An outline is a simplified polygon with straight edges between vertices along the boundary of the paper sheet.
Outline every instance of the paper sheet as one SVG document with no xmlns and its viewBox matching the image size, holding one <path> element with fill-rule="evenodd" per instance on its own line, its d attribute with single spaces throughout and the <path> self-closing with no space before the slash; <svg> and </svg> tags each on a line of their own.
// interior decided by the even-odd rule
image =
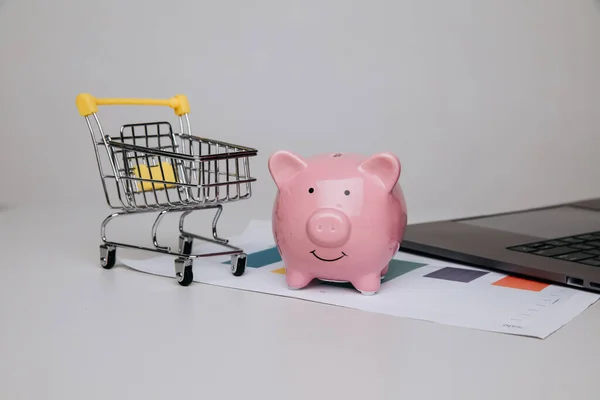
<svg viewBox="0 0 600 400">
<path fill-rule="evenodd" d="M 194 281 L 220 286 L 295 298 L 373 312 L 463 327 L 539 338 L 544 339 L 574 318 L 599 299 L 600 295 L 565 287 L 521 279 L 490 271 L 408 254 L 400 252 L 396 255 L 378 293 L 372 296 L 364 296 L 348 284 L 337 284 L 317 281 L 302 290 L 288 290 L 285 280 L 285 268 L 274 245 L 270 221 L 252 221 L 241 236 L 229 238 L 232 244 L 242 247 L 248 255 L 248 263 L 245 274 L 240 277 L 233 276 L 227 264 L 229 256 L 194 259 Z M 140 271 L 174 278 L 174 265 L 172 256 L 160 256 L 146 260 L 120 259 L 125 265 Z M 213 245 L 194 243 L 194 252 L 209 250 Z"/>
</svg>

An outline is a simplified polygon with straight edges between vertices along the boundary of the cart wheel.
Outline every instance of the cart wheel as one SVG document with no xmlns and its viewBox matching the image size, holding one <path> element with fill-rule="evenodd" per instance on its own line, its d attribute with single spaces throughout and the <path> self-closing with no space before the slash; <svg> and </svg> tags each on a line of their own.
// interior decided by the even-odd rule
<svg viewBox="0 0 600 400">
<path fill-rule="evenodd" d="M 179 258 L 175 260 L 175 264 L 176 278 L 178 282 L 181 286 L 187 286 L 191 284 L 193 280 L 192 260 L 183 258 Z"/>
<path fill-rule="evenodd" d="M 180 236 L 179 239 L 179 249 L 180 253 L 188 255 L 192 253 L 193 238 L 188 237 L 184 236 Z"/>
<path fill-rule="evenodd" d="M 100 258 L 101 266 L 105 269 L 111 269 L 115 265 L 116 261 L 116 249 L 114 246 L 104 245 L 100 245 Z"/>
<path fill-rule="evenodd" d="M 242 254 L 233 255 L 232 258 L 231 262 L 231 266 L 232 274 L 235 276 L 240 276 L 244 274 L 246 265 L 247 258 L 246 254 L 242 253 Z"/>
</svg>

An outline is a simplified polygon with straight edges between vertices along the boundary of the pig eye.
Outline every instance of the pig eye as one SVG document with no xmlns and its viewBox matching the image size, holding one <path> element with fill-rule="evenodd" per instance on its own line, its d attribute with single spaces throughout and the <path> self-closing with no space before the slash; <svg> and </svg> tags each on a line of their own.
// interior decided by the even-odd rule
<svg viewBox="0 0 600 400">
<path fill-rule="evenodd" d="M 347 196 L 351 195 L 350 194 L 350 191 L 349 190 L 345 190 L 344 194 Z"/>
<path fill-rule="evenodd" d="M 314 187 L 313 189 L 312 187 L 308 189 L 308 191 L 309 193 L 313 193 L 314 191 Z"/>
</svg>

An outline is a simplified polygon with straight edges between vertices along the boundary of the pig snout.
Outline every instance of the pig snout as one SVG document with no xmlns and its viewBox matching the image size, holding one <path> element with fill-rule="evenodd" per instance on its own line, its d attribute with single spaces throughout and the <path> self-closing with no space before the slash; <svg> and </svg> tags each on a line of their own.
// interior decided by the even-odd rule
<svg viewBox="0 0 600 400">
<path fill-rule="evenodd" d="M 312 214 L 307 223 L 307 235 L 312 242 L 323 247 L 338 247 L 344 244 L 348 240 L 350 233 L 350 222 L 346 215 L 338 210 L 330 209 L 321 209 Z"/>
</svg>

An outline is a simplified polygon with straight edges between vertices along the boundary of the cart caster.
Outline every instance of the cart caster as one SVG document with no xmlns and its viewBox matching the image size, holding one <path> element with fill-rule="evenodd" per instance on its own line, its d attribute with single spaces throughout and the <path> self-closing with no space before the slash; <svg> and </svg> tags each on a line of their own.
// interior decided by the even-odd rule
<svg viewBox="0 0 600 400">
<path fill-rule="evenodd" d="M 190 255 L 192 251 L 193 239 L 193 238 L 185 236 L 179 236 L 179 252 L 183 254 Z"/>
<path fill-rule="evenodd" d="M 100 258 L 101 266 L 105 269 L 111 269 L 115 265 L 116 261 L 116 248 L 113 246 L 102 244 L 104 245 L 100 245 Z"/>
<path fill-rule="evenodd" d="M 193 281 L 192 260 L 183 258 L 179 258 L 175 260 L 175 269 L 177 282 L 182 286 L 187 286 Z"/>
<path fill-rule="evenodd" d="M 232 256 L 231 262 L 231 266 L 232 274 L 235 276 L 240 276 L 244 274 L 246 265 L 247 257 L 248 256 L 244 253 L 240 253 L 242 254 L 237 254 Z"/>
</svg>

